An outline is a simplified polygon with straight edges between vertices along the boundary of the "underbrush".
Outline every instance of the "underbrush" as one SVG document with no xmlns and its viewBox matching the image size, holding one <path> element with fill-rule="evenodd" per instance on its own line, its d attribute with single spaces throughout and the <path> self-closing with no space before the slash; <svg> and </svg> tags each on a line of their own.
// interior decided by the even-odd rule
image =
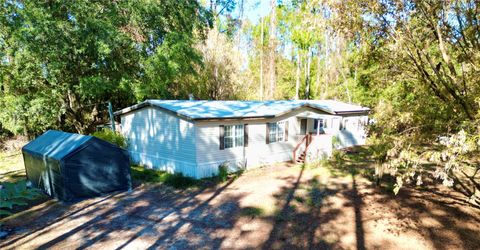
<svg viewBox="0 0 480 250">
<path fill-rule="evenodd" d="M 93 133 L 92 136 L 94 136 L 98 138 L 116 145 L 122 148 L 126 148 L 127 146 L 127 141 L 125 137 L 121 134 L 119 132 L 115 132 L 110 129 L 105 128 L 105 129 Z"/>
<path fill-rule="evenodd" d="M 325 158 L 318 161 L 306 164 L 306 168 L 321 168 L 326 169 L 331 176 L 336 177 L 341 177 L 360 176 L 368 180 L 372 183 L 377 183 L 377 186 L 386 191 L 393 193 L 394 187 L 396 181 L 394 177 L 386 173 L 379 180 L 376 174 L 376 168 L 378 165 L 373 152 L 372 153 L 373 148 L 366 146 L 358 146 L 339 150 L 334 150 L 332 156 L 329 158 Z"/>
<path fill-rule="evenodd" d="M 131 165 L 131 174 L 134 184 L 145 183 L 163 183 L 167 185 L 172 186 L 176 188 L 186 188 L 198 185 L 198 180 L 188 177 L 184 176 L 181 174 L 174 174 L 163 171 L 145 168 L 146 167 L 135 165 Z"/>
</svg>

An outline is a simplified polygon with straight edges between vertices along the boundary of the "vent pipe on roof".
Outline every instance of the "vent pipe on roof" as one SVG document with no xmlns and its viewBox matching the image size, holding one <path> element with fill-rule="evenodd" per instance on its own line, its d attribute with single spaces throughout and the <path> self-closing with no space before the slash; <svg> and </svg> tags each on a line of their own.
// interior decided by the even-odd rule
<svg viewBox="0 0 480 250">
<path fill-rule="evenodd" d="M 196 100 L 194 98 L 194 95 L 191 93 L 189 94 L 188 95 L 190 101 Z"/>
</svg>

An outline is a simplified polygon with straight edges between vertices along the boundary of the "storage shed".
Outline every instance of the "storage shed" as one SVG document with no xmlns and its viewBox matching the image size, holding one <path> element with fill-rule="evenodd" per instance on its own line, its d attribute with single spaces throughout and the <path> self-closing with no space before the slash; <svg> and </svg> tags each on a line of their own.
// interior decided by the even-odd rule
<svg viewBox="0 0 480 250">
<path fill-rule="evenodd" d="M 95 137 L 69 133 L 54 130 L 50 130 L 45 133 L 23 147 L 22 150 L 27 177 L 35 186 L 43 190 L 51 196 L 63 201 L 70 201 L 79 198 L 96 196 L 118 190 L 126 190 L 131 188 L 130 166 L 128 153 L 124 149 Z"/>
</svg>

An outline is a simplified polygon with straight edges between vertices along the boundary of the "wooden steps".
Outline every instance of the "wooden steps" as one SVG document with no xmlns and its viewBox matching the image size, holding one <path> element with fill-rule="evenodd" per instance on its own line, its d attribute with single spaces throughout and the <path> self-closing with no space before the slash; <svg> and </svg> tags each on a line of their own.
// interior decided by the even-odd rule
<svg viewBox="0 0 480 250">
<path fill-rule="evenodd" d="M 306 154 L 304 151 L 296 160 L 297 163 L 305 163 L 305 160 Z"/>
</svg>

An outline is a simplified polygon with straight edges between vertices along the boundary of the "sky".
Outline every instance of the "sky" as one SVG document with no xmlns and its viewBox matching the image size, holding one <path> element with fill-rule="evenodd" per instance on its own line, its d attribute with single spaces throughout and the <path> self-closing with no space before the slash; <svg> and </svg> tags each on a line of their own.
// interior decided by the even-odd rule
<svg viewBox="0 0 480 250">
<path fill-rule="evenodd" d="M 267 16 L 270 10 L 270 1 L 268 0 L 245 0 L 245 3 L 244 14 L 253 24 L 257 24 L 259 21 L 260 17 Z"/>
</svg>

